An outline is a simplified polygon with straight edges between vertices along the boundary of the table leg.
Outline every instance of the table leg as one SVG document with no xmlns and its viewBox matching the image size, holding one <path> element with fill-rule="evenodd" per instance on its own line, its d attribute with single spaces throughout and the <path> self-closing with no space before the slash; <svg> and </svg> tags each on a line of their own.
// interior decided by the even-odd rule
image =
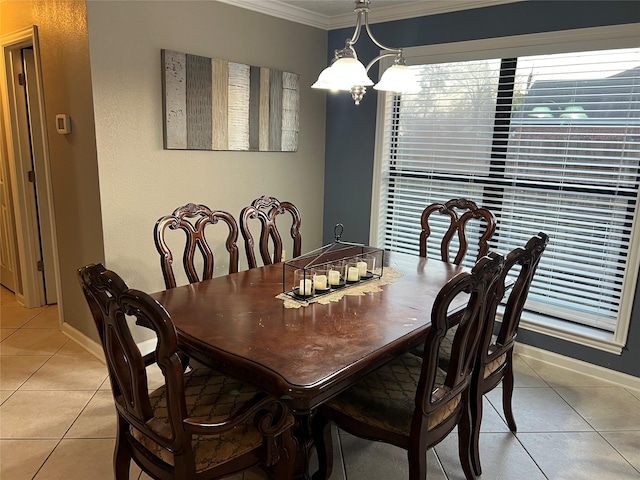
<svg viewBox="0 0 640 480">
<path fill-rule="evenodd" d="M 313 449 L 313 439 L 311 427 L 311 422 L 312 414 L 307 412 L 303 414 L 294 414 L 295 418 L 295 423 L 293 429 L 293 435 L 287 440 L 283 441 L 283 455 L 287 455 L 289 458 L 283 458 L 275 465 L 274 472 L 274 478 L 279 479 L 310 480 L 309 468 L 310 459 Z"/>
<path fill-rule="evenodd" d="M 297 444 L 297 457 L 295 474 L 294 478 L 298 479 L 309 480 L 311 477 L 309 473 L 310 463 L 310 458 L 314 447 L 312 431 L 312 413 L 308 413 L 301 415 L 296 415 L 296 423 L 293 430 L 294 438 Z"/>
<path fill-rule="evenodd" d="M 270 479 L 279 480 L 294 480 L 294 476 L 296 471 L 296 463 L 298 458 L 297 449 L 297 443 L 292 433 L 281 436 L 281 443 L 279 451 L 279 458 L 275 465 L 271 467 L 263 467 L 268 474 Z"/>
</svg>

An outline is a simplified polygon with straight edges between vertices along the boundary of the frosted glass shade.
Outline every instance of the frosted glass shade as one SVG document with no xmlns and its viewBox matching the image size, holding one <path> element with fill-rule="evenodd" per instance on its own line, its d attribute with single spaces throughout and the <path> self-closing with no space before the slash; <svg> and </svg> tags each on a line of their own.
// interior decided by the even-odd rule
<svg viewBox="0 0 640 480">
<path fill-rule="evenodd" d="M 324 69 L 320 74 L 317 81 L 311 87 L 316 88 L 334 90 L 350 90 L 353 85 L 371 86 L 374 82 L 368 77 L 364 65 L 354 58 L 340 58 L 333 63 L 330 67 Z"/>
<path fill-rule="evenodd" d="M 338 90 L 335 86 L 335 82 L 332 77 L 333 71 L 331 70 L 331 66 L 327 67 L 320 73 L 318 78 L 314 84 L 312 84 L 311 88 L 320 89 Z"/>
<path fill-rule="evenodd" d="M 396 64 L 386 70 L 383 74 L 379 82 L 372 88 L 382 91 L 386 91 L 412 93 L 418 92 L 421 89 L 413 71 L 408 66 Z"/>
</svg>

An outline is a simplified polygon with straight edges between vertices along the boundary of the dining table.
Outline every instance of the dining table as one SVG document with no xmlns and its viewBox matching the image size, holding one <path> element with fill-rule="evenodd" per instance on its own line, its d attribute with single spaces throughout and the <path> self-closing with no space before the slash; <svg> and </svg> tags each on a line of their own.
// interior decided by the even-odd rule
<svg viewBox="0 0 640 480">
<path fill-rule="evenodd" d="M 178 334 L 179 348 L 190 357 L 210 367 L 255 385 L 278 398 L 285 398 L 297 420 L 294 434 L 296 443 L 295 478 L 309 478 L 309 460 L 311 445 L 311 417 L 318 406 L 342 392 L 364 376 L 424 342 L 430 326 L 431 309 L 437 294 L 448 281 L 466 268 L 438 260 L 384 250 L 384 268 L 381 279 L 372 281 L 371 289 L 360 289 L 354 294 L 347 286 L 340 298 L 325 302 L 307 302 L 293 306 L 283 293 L 283 263 L 278 263 L 250 269 L 158 292 L 151 295 L 161 303 L 170 315 Z M 451 316 L 464 308 L 466 299 L 462 298 L 452 305 Z"/>
</svg>

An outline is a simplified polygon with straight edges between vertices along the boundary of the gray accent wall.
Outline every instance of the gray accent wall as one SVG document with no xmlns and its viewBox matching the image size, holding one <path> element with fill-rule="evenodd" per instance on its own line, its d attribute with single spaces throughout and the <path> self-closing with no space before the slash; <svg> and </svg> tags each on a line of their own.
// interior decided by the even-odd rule
<svg viewBox="0 0 640 480">
<path fill-rule="evenodd" d="M 640 2 L 633 1 L 529 1 L 371 25 L 371 29 L 378 40 L 393 47 L 404 47 L 454 42 L 640 22 Z M 359 106 L 355 106 L 349 94 L 327 94 L 327 104 L 323 242 L 328 243 L 333 240 L 333 228 L 337 222 L 345 225 L 343 240 L 368 243 L 369 237 L 377 105 L 377 92 L 370 88 Z M 620 356 L 521 329 L 518 337 L 521 342 L 553 352 L 631 375 L 640 377 L 640 282 L 635 298 L 628 343 Z M 354 32 L 352 27 L 329 32 L 328 45 L 328 60 L 332 57 L 334 49 L 343 48 L 345 40 Z M 364 35 L 355 46 L 359 57 L 365 64 L 375 57 L 378 48 Z M 370 73 L 372 78 L 377 78 L 378 73 L 375 66 Z"/>
</svg>

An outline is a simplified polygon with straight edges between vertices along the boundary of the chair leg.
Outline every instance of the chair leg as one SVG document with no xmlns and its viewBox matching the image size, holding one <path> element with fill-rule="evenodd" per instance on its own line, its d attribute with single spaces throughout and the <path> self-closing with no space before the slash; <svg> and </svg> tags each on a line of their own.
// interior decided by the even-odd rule
<svg viewBox="0 0 640 480">
<path fill-rule="evenodd" d="M 333 449 L 331 429 L 331 421 L 330 423 L 319 410 L 314 416 L 312 422 L 312 429 L 314 442 L 318 458 L 318 462 L 319 466 L 318 471 L 313 474 L 313 480 L 326 480 L 331 476 L 333 464 Z"/>
<path fill-rule="evenodd" d="M 126 437 L 129 426 L 127 422 L 125 421 L 118 415 L 118 430 L 113 460 L 114 464 L 114 474 L 116 480 L 129 480 L 130 465 L 132 457 L 130 449 L 130 446 Z"/>
<path fill-rule="evenodd" d="M 507 354 L 505 369 L 503 379 L 502 397 L 503 405 L 503 409 L 508 426 L 512 432 L 517 432 L 517 427 L 512 409 L 512 400 L 514 385 L 512 350 L 510 350 Z"/>
<path fill-rule="evenodd" d="M 463 408 L 462 415 L 458 427 L 458 437 L 459 456 L 464 474 L 467 480 L 473 480 L 476 478 L 474 472 L 471 459 L 471 416 L 469 398 L 462 398 L 465 405 Z M 469 392 L 464 395 L 469 395 Z"/>
<path fill-rule="evenodd" d="M 427 451 L 423 441 L 418 445 L 414 446 L 410 446 L 407 453 L 409 469 L 409 480 L 427 480 L 427 461 L 426 457 Z"/>
<path fill-rule="evenodd" d="M 470 438 L 470 448 L 471 462 L 475 475 L 479 476 L 482 475 L 482 471 L 480 459 L 479 444 L 479 436 L 483 413 L 483 395 L 478 382 L 474 379 L 474 384 L 470 394 L 471 427 Z"/>
</svg>

